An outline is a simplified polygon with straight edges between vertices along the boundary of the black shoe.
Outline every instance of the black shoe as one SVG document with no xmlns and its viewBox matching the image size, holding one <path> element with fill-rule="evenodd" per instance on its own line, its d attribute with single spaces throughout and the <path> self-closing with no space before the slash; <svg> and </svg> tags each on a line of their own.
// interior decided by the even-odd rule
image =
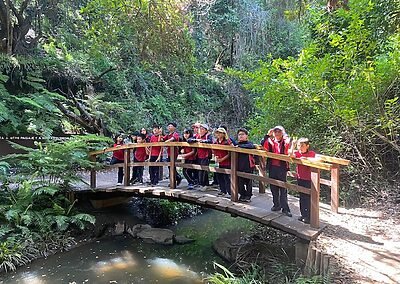
<svg viewBox="0 0 400 284">
<path fill-rule="evenodd" d="M 246 196 L 245 199 L 246 202 L 250 203 L 251 201 L 251 196 Z"/>
<path fill-rule="evenodd" d="M 273 206 L 271 209 L 271 211 L 280 211 L 281 209 L 282 208 L 278 207 Z"/>
<path fill-rule="evenodd" d="M 244 196 L 240 196 L 239 200 L 237 201 L 241 202 L 245 202 L 246 200 Z"/>
<path fill-rule="evenodd" d="M 298 216 L 298 221 L 304 222 L 304 219 L 301 215 L 299 218 Z"/>
<path fill-rule="evenodd" d="M 283 210 L 282 213 L 287 216 L 290 217 L 292 217 L 292 215 L 290 211 Z"/>
</svg>

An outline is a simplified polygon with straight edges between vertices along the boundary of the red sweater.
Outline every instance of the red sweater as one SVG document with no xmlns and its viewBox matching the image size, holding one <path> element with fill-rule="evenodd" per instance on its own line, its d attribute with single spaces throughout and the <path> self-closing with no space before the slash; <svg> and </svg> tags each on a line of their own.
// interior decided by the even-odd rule
<svg viewBox="0 0 400 284">
<path fill-rule="evenodd" d="M 124 150 L 115 150 L 117 151 L 113 151 L 113 157 L 119 160 L 124 160 Z M 114 147 L 121 146 L 124 144 L 116 144 L 116 142 L 113 146 Z"/>
<path fill-rule="evenodd" d="M 200 159 L 204 159 L 209 157 L 212 150 L 203 148 L 198 148 L 197 151 L 197 157 Z M 196 139 L 209 140 L 211 144 L 213 142 L 211 141 L 208 133 L 202 136 L 200 134 L 196 134 L 195 137 Z"/>
<path fill-rule="evenodd" d="M 187 154 L 193 151 L 193 149 L 194 149 L 196 148 L 187 147 L 183 147 L 184 153 L 185 154 Z M 193 154 L 185 158 L 185 160 L 189 160 L 191 161 L 196 160 L 197 156 L 196 158 L 196 153 Z"/>
<path fill-rule="evenodd" d="M 168 140 L 172 138 L 174 138 L 172 142 L 179 142 L 180 136 L 178 135 L 180 134 L 175 131 L 176 132 L 170 133 L 168 134 L 163 137 L 164 141 Z M 178 147 L 175 147 L 175 157 L 179 156 L 178 155 Z M 169 158 L 170 156 L 170 147 L 167 147 L 167 154 Z"/>
<path fill-rule="evenodd" d="M 289 142 L 287 139 L 283 139 L 280 141 L 278 141 L 272 138 L 268 138 L 264 143 L 263 148 L 264 146 L 264 149 L 270 152 L 277 154 L 281 154 L 288 155 L 288 151 L 290 147 Z M 270 161 L 272 166 L 280 166 L 285 162 L 275 159 L 271 159 Z"/>
<path fill-rule="evenodd" d="M 212 150 L 214 151 L 214 155 L 220 157 L 218 158 L 223 158 L 228 155 L 229 155 L 229 152 L 225 150 Z M 213 143 L 215 144 L 220 145 L 232 145 L 232 142 L 229 140 L 225 140 L 225 139 L 222 141 L 217 140 Z M 220 166 L 230 166 L 231 162 L 230 157 L 227 158 L 227 159 L 222 162 L 219 163 Z"/>
<path fill-rule="evenodd" d="M 136 150 L 134 154 L 135 159 L 140 162 L 144 162 L 145 161 L 147 156 L 146 151 L 146 147 L 139 147 L 137 148 L 136 149 Z"/>
<path fill-rule="evenodd" d="M 297 179 L 306 180 L 311 180 L 311 167 L 298 164 L 297 165 L 297 175 L 296 173 Z M 295 151 L 294 154 L 296 158 L 301 158 L 299 159 L 306 158 L 314 158 L 316 155 L 317 154 L 313 151 L 308 151 L 305 153 L 300 153 L 300 151 Z"/>
<path fill-rule="evenodd" d="M 152 146 L 150 155 L 153 156 L 159 156 L 160 153 L 162 148 L 161 146 Z M 150 139 L 150 143 L 162 142 L 163 140 L 161 136 L 152 135 Z"/>
</svg>

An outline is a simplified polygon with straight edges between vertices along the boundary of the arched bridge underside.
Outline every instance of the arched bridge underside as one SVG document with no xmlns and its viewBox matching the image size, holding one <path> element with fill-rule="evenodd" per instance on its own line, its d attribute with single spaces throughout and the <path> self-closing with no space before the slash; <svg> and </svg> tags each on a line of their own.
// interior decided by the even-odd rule
<svg viewBox="0 0 400 284">
<path fill-rule="evenodd" d="M 164 186 L 150 187 L 138 185 L 126 186 L 109 186 L 99 187 L 94 190 L 88 189 L 75 192 L 75 197 L 79 199 L 81 198 L 90 199 L 95 206 L 112 205 L 113 202 L 117 203 L 131 197 L 138 197 L 159 198 L 199 205 L 205 207 L 229 213 L 234 217 L 239 216 L 259 223 L 267 226 L 275 228 L 308 241 L 315 239 L 326 225 L 323 221 L 319 228 L 314 228 L 297 220 L 299 215 L 298 198 L 291 196 L 288 198 L 293 217 L 288 217 L 278 212 L 269 211 L 272 206 L 272 197 L 270 193 L 259 193 L 257 188 L 253 188 L 253 197 L 251 203 L 234 202 L 226 198 L 217 196 L 217 190 L 202 192 L 197 190 L 175 189 L 168 188 L 166 181 Z M 321 210 L 329 214 L 329 206 L 321 203 Z M 321 216 L 323 219 L 324 213 Z"/>
</svg>

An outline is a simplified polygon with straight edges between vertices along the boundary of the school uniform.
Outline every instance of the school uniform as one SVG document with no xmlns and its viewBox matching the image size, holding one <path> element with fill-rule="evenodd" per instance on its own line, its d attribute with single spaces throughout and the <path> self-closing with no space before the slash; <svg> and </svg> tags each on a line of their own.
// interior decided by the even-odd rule
<svg viewBox="0 0 400 284">
<path fill-rule="evenodd" d="M 173 138 L 173 142 L 178 142 L 180 141 L 180 137 L 179 133 L 175 131 L 176 132 L 170 133 L 168 134 L 163 137 L 164 142 L 165 141 L 170 139 Z M 177 152 L 179 151 L 178 147 L 173 147 L 175 148 L 174 150 L 175 156 L 173 157 L 170 156 L 171 148 L 169 147 L 167 147 L 167 162 L 169 162 L 172 160 L 170 159 L 175 159 L 175 162 L 177 158 L 179 153 Z M 178 172 L 175 167 L 175 177 L 178 185 L 179 185 L 182 179 L 181 175 Z M 170 171 L 170 167 L 168 166 L 169 171 Z"/>
<path fill-rule="evenodd" d="M 301 186 L 308 188 L 311 188 L 311 168 L 303 165 L 297 164 L 296 175 L 298 185 Z M 300 193 L 300 197 L 299 199 L 301 216 L 305 219 L 309 221 L 310 217 L 310 195 L 304 193 Z M 313 151 L 307 151 L 306 153 L 302 153 L 298 150 L 294 152 L 295 157 L 300 159 L 305 158 L 314 158 L 317 154 Z"/>
<path fill-rule="evenodd" d="M 255 163 L 254 156 L 249 154 L 242 153 L 238 153 L 238 166 L 237 170 L 241 172 L 249 173 L 253 173 L 255 167 Z M 240 201 L 250 201 L 252 194 L 252 181 L 253 180 L 241 177 L 238 177 L 238 189 L 240 196 Z M 238 147 L 248 149 L 254 149 L 255 147 L 253 143 L 249 141 L 239 141 L 237 144 Z"/>
<path fill-rule="evenodd" d="M 210 159 L 211 153 L 212 155 L 211 150 L 207 149 L 199 148 L 197 150 L 197 164 L 200 165 L 209 166 Z M 209 186 L 208 171 L 199 170 L 198 173 L 198 177 L 199 185 L 202 186 Z M 195 137 L 196 139 L 200 139 L 202 143 L 207 143 L 212 144 L 212 137 L 208 133 L 202 136 L 200 135 L 202 134 L 196 134 Z"/>
<path fill-rule="evenodd" d="M 219 186 L 221 193 L 227 194 L 231 195 L 230 179 L 230 175 L 221 173 L 217 173 L 217 178 Z M 219 168 L 230 169 L 231 167 L 231 160 L 229 156 L 227 159 L 219 163 Z M 219 158 L 223 158 L 228 155 L 230 155 L 229 151 L 223 150 L 214 150 L 214 156 L 218 156 Z M 232 145 L 232 142 L 229 140 L 223 139 L 225 140 L 220 141 L 217 139 L 214 143 L 214 144 L 221 145 Z"/>
<path fill-rule="evenodd" d="M 111 165 L 122 163 L 124 163 L 124 150 L 115 150 L 117 151 L 113 151 L 113 155 L 110 164 Z M 117 181 L 118 183 L 122 183 L 124 174 L 123 172 L 123 168 L 122 166 L 118 168 L 118 176 Z M 116 142 L 113 146 L 114 147 L 121 146 L 124 144 L 116 144 Z"/>
<path fill-rule="evenodd" d="M 287 190 L 288 189 L 271 184 L 270 186 L 271 192 L 273 196 L 273 211 L 278 211 L 282 208 L 282 212 L 286 213 L 290 212 L 287 195 Z M 287 162 L 275 159 L 269 158 L 267 162 L 268 169 L 270 178 L 286 182 L 287 180 L 287 173 L 289 166 Z M 288 155 L 288 152 L 290 145 L 288 140 L 283 138 L 279 141 L 273 138 L 267 138 L 263 146 L 267 151 L 277 154 L 281 154 Z"/>
<path fill-rule="evenodd" d="M 159 175 L 160 169 L 159 171 L 160 166 L 149 166 L 150 181 L 152 185 L 157 185 L 159 181 Z M 150 158 L 150 162 L 156 162 L 162 150 L 162 146 L 153 146 L 149 145 L 151 146 Z M 163 141 L 161 136 L 159 135 L 152 135 L 150 138 L 150 143 L 154 143 Z"/>
<path fill-rule="evenodd" d="M 143 183 L 143 178 L 144 166 L 134 166 L 132 169 L 132 181 L 134 182 L 138 182 Z M 138 147 L 134 153 L 134 162 L 145 162 L 146 158 L 147 158 L 146 147 Z"/>
<path fill-rule="evenodd" d="M 197 182 L 198 175 L 197 171 L 193 169 L 183 168 L 183 174 L 187 181 L 190 188 L 191 187 L 198 183 Z M 188 154 L 195 150 L 195 153 L 185 158 L 184 163 L 187 164 L 195 164 L 196 162 L 197 157 L 196 152 L 196 148 L 188 147 L 183 147 L 184 154 Z"/>
</svg>

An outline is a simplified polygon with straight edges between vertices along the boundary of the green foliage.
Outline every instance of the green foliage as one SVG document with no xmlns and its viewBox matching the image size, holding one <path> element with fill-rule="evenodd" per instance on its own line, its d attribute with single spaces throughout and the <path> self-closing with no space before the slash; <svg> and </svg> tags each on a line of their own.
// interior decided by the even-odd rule
<svg viewBox="0 0 400 284">
<path fill-rule="evenodd" d="M 300 51 L 306 34 L 304 27 L 295 17 L 286 16 L 298 9 L 298 1 L 290 1 L 268 0 L 264 1 L 244 0 L 233 1 L 227 0 L 217 0 L 202 4 L 192 3 L 191 10 L 193 17 L 193 36 L 196 43 L 196 53 L 198 61 L 208 67 L 220 67 L 251 68 L 258 60 L 267 58 L 269 56 L 286 58 Z"/>
<path fill-rule="evenodd" d="M 75 202 L 70 203 L 65 194 L 76 182 L 81 181 L 76 171 L 90 169 L 98 165 L 88 160 L 88 151 L 96 149 L 110 143 L 109 138 L 87 135 L 89 136 L 76 136 L 64 142 L 58 142 L 38 143 L 38 149 L 33 149 L 13 144 L 16 149 L 27 151 L 22 154 L 14 154 L 1 158 L 9 163 L 4 165 L 17 166 L 17 173 L 11 176 L 6 171 L 0 177 L 0 195 L 1 199 L 0 208 L 0 239 L 3 243 L 3 256 L 0 260 L 1 267 L 5 270 L 14 270 L 16 266 L 23 264 L 39 254 L 47 254 L 71 244 L 71 240 L 68 236 L 68 231 L 74 229 L 84 230 L 89 224 L 94 224 L 95 220 L 93 216 L 77 212 L 74 208 Z M 26 245 L 22 240 L 29 241 Z"/>
<path fill-rule="evenodd" d="M 261 267 L 254 265 L 248 270 L 237 276 L 227 268 L 220 264 L 214 262 L 214 268 L 219 271 L 207 278 L 208 283 L 215 284 L 266 284 L 270 283 L 279 284 L 326 284 L 330 283 L 329 279 L 318 276 L 314 276 L 308 277 L 296 274 L 297 270 L 294 266 L 287 263 L 274 262 L 271 274 L 265 274 Z"/>
<path fill-rule="evenodd" d="M 7 135 L 20 133 L 24 134 L 29 132 L 38 135 L 50 136 L 55 129 L 59 129 L 60 121 L 60 112 L 56 106 L 56 102 L 63 98 L 57 94 L 49 91 L 44 87 L 45 81 L 42 76 L 41 71 L 44 65 L 34 58 L 18 57 L 0 55 L 0 92 L 1 96 L 0 103 L 0 134 Z"/>
<path fill-rule="evenodd" d="M 349 10 L 340 9 L 330 14 L 324 13 L 316 6 L 309 11 L 309 17 L 312 40 L 296 58 L 276 59 L 261 63 L 259 68 L 253 72 L 241 73 L 230 71 L 246 81 L 246 88 L 252 92 L 259 94 L 256 104 L 257 112 L 249 122 L 254 136 L 260 137 L 273 125 L 282 124 L 291 135 L 310 137 L 316 150 L 326 154 L 350 158 L 354 162 L 347 170 L 347 174 L 359 176 L 361 183 L 370 182 L 370 178 L 377 178 L 376 171 L 384 171 L 393 180 L 393 173 L 398 176 L 399 162 L 399 154 L 400 150 L 398 138 L 400 134 L 398 92 L 399 87 L 400 53 L 400 35 L 392 20 L 382 25 L 381 19 L 394 11 L 396 5 L 394 1 L 363 1 L 350 1 Z M 359 194 L 359 190 L 346 189 L 353 193 L 353 200 Z"/>
</svg>

